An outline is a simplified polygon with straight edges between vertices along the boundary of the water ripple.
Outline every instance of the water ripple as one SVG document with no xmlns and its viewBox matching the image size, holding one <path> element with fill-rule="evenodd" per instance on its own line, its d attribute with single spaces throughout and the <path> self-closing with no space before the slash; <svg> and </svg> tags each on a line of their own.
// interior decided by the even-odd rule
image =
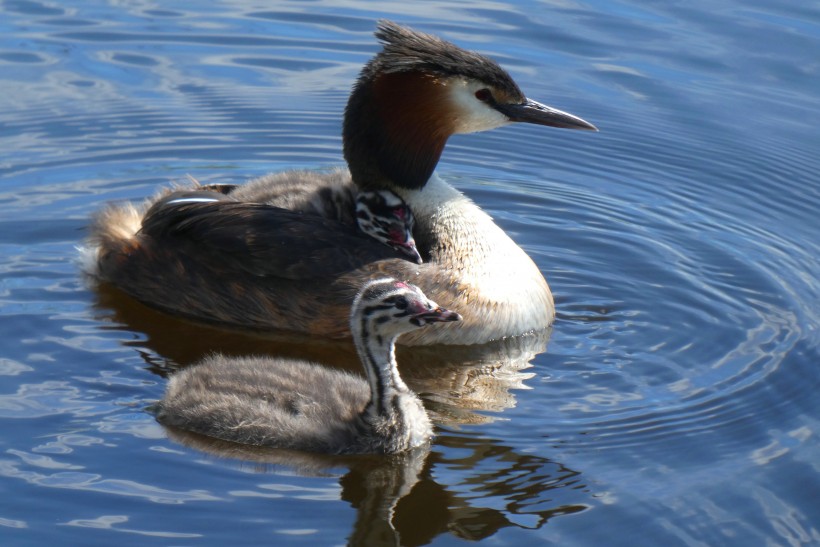
<svg viewBox="0 0 820 547">
<path fill-rule="evenodd" d="M 103 478 L 97 474 L 72 471 L 61 471 L 50 474 L 44 474 L 20 469 L 15 461 L 0 460 L 0 476 L 19 479 L 31 484 L 48 488 L 67 489 L 78 491 L 88 491 L 112 495 L 144 498 L 155 503 L 170 504 L 180 504 L 198 501 L 221 501 L 221 499 L 201 490 L 177 491 L 170 490 L 129 480 Z"/>
<path fill-rule="evenodd" d="M 816 363 L 820 362 L 820 234 L 817 174 L 817 8 L 806 3 L 566 3 L 519 5 L 496 3 L 348 5 L 281 3 L 274 7 L 235 3 L 88 2 L 69 8 L 35 0 L 10 0 L 0 6 L 0 147 L 0 322 L 2 333 L 0 417 L 8 428 L 0 473 L 17 500 L 0 518 L 4 533 L 54 535 L 54 522 L 79 545 L 104 530 L 168 542 L 203 536 L 216 543 L 235 540 L 213 516 L 238 516 L 251 537 L 270 537 L 270 529 L 324 543 L 376 534 L 421 545 L 444 533 L 505 543 L 625 544 L 639 527 L 646 543 L 818 543 L 815 491 L 819 472 Z M 168 439 L 144 408 L 160 394 L 168 371 L 181 356 L 205 353 L 220 337 L 149 314 L 114 314 L 96 309 L 71 260 L 90 213 L 108 200 L 139 199 L 189 174 L 202 181 L 239 182 L 270 170 L 341 165 L 341 112 L 360 65 L 376 48 L 371 32 L 376 16 L 389 16 L 493 54 L 532 98 L 587 118 L 602 129 L 597 134 L 515 125 L 484 134 L 455 136 L 443 154 L 440 172 L 487 210 L 534 258 L 554 289 L 559 316 L 548 348 L 509 387 L 524 388 L 490 406 L 480 368 L 471 395 L 481 418 L 441 428 L 429 460 L 370 473 L 365 465 L 303 479 L 282 472 L 249 486 L 262 466 L 225 463 L 236 451 L 210 457 Z M 157 526 L 155 503 L 188 504 L 199 519 Z M 410 478 L 417 483 L 386 520 L 367 517 Z M 440 378 L 422 362 L 407 377 L 420 385 Z M 249 338 L 238 337 L 231 347 L 247 352 Z M 221 501 L 204 514 L 195 501 Z M 335 516 L 316 527 L 315 512 Z"/>
<path fill-rule="evenodd" d="M 766 447 L 760 423 L 748 420 L 763 408 L 771 415 L 788 415 L 793 404 L 807 404 L 813 389 L 799 379 L 810 371 L 794 364 L 796 354 L 817 353 L 817 330 L 807 327 L 819 319 L 815 305 L 818 285 L 808 272 L 817 271 L 817 245 L 812 241 L 795 248 L 799 236 L 785 227 L 747 221 L 750 216 L 780 214 L 770 207 L 752 208 L 739 217 L 732 203 L 760 203 L 759 188 L 766 185 L 767 161 L 756 161 L 754 178 L 741 187 L 709 188 L 708 177 L 693 178 L 681 151 L 668 151 L 611 165 L 606 178 L 617 179 L 623 190 L 602 185 L 572 186 L 564 181 L 533 180 L 524 168 L 524 153 L 473 196 L 492 211 L 493 203 L 515 203 L 495 215 L 528 249 L 547 274 L 556 296 L 558 320 L 549 355 L 541 359 L 553 410 L 535 424 L 552 445 L 568 451 L 591 446 L 603 450 L 639 450 L 638 460 L 685 459 L 689 465 L 701 465 L 716 457 L 730 457 L 750 443 Z M 492 146 L 513 148 L 514 134 L 497 134 Z M 604 143 L 603 156 L 620 153 L 621 144 L 614 138 Z M 716 161 L 709 168 L 731 174 L 735 164 Z M 704 193 L 728 190 L 732 196 L 705 200 Z M 535 408 L 520 408 L 515 419 L 528 420 Z M 808 155 L 793 152 L 793 163 L 810 161 Z M 687 445 L 690 438 L 702 439 L 695 451 Z M 724 147 L 727 143 L 716 137 L 713 146 Z M 808 207 L 803 202 L 796 214 Z"/>
</svg>

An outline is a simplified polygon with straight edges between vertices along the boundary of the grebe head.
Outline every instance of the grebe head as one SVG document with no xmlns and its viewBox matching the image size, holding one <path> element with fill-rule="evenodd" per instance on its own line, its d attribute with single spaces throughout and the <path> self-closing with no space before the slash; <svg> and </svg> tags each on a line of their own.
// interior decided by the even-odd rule
<svg viewBox="0 0 820 547">
<path fill-rule="evenodd" d="M 376 37 L 383 43 L 383 49 L 365 65 L 352 91 L 345 113 L 343 135 L 345 156 L 357 185 L 363 188 L 401 187 L 411 189 L 423 187 L 432 174 L 448 138 L 453 134 L 489 130 L 515 121 L 566 128 L 596 130 L 595 126 L 575 116 L 528 99 L 509 74 L 494 61 L 478 53 L 467 51 L 439 38 L 383 20 L 379 22 Z"/>
<path fill-rule="evenodd" d="M 427 298 L 419 288 L 414 285 L 388 278 L 368 282 L 355 297 L 351 312 L 351 327 L 355 339 L 366 343 L 368 338 L 376 337 L 387 343 L 399 335 L 435 322 L 449 322 L 462 320 L 458 313 L 443 308 Z"/>
<path fill-rule="evenodd" d="M 413 237 L 413 231 L 415 220 L 411 210 L 401 198 L 389 190 L 360 191 L 356 200 L 356 215 L 359 229 L 367 235 L 393 248 L 406 256 L 415 263 L 421 264 L 422 260 Z"/>
</svg>

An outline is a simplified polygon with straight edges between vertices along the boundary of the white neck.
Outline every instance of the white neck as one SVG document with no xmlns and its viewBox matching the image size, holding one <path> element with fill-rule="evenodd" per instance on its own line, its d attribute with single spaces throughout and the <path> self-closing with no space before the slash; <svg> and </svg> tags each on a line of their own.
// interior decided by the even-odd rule
<svg viewBox="0 0 820 547">
<path fill-rule="evenodd" d="M 471 305 L 454 309 L 466 317 L 472 314 L 476 321 L 451 326 L 462 331 L 472 330 L 474 335 L 462 340 L 466 343 L 474 343 L 544 328 L 552 322 L 554 311 L 552 296 L 542 274 L 526 253 L 473 202 L 435 174 L 421 190 L 395 189 L 411 209 L 416 219 L 416 240 L 419 247 L 429 253 L 429 262 L 451 273 L 450 285 L 459 287 Z M 486 313 L 490 319 L 479 320 L 480 315 Z M 402 344 L 413 338 L 405 335 Z M 446 306 L 452 302 L 440 302 L 436 294 L 437 301 Z"/>
<path fill-rule="evenodd" d="M 371 332 L 366 336 L 356 332 L 355 342 L 359 355 L 362 361 L 371 390 L 371 403 L 367 409 L 378 414 L 385 414 L 391 411 L 390 399 L 397 393 L 410 393 L 409 389 L 399 375 L 395 355 L 395 338 L 387 340 Z"/>
<path fill-rule="evenodd" d="M 371 390 L 371 399 L 362 416 L 365 422 L 374 426 L 379 423 L 402 436 L 408 447 L 416 447 L 427 441 L 431 432 L 431 425 L 422 402 L 416 394 L 410 390 L 400 377 L 395 357 L 395 338 L 385 339 L 371 331 L 365 337 L 360 330 L 354 333 L 354 342 L 366 371 Z"/>
</svg>

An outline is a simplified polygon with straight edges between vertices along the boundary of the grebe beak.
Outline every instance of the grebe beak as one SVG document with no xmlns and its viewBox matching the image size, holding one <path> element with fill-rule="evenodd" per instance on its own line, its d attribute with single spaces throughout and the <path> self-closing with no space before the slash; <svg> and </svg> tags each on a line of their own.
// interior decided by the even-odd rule
<svg viewBox="0 0 820 547">
<path fill-rule="evenodd" d="M 545 105 L 529 99 L 525 103 L 519 104 L 504 104 L 498 103 L 493 105 L 498 111 L 505 115 L 513 122 L 522 122 L 561 128 L 591 130 L 595 131 L 599 130 L 594 125 L 578 117 L 568 113 Z"/>
<path fill-rule="evenodd" d="M 417 248 L 414 240 L 411 238 L 406 241 L 407 242 L 393 244 L 396 249 L 397 250 L 409 258 L 414 262 L 418 264 L 422 264 L 423 260 Z"/>
<path fill-rule="evenodd" d="M 411 315 L 411 322 L 417 326 L 421 326 L 435 322 L 450 322 L 462 320 L 462 316 L 456 312 L 436 306 L 432 309 Z"/>
</svg>

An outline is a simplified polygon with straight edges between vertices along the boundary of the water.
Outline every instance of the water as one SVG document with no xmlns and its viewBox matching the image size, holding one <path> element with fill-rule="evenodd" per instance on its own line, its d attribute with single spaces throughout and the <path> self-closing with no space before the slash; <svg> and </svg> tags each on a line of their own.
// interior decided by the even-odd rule
<svg viewBox="0 0 820 547">
<path fill-rule="evenodd" d="M 365 4 L 231 1 L 193 2 L 85 2 L 78 6 L 23 0 L 0 5 L 0 331 L 4 333 L 0 357 L 0 537 L 5 545 L 74 544 L 81 545 L 367 544 L 461 544 L 465 538 L 499 545 L 795 545 L 820 542 L 818 326 L 820 225 L 818 70 L 820 8 L 807 2 L 661 2 L 381 3 L 378 13 Z M 423 393 L 441 425 L 432 451 L 395 458 L 335 460 L 239 449 L 162 429 L 145 409 L 161 395 L 168 372 L 215 348 L 229 352 L 313 353 L 334 365 L 357 370 L 350 348 L 266 340 L 194 327 L 142 308 L 110 289 L 90 289 L 78 275 L 74 253 L 91 213 L 110 200 L 139 199 L 190 175 L 203 182 L 239 182 L 273 170 L 340 165 L 340 113 L 358 68 L 377 49 L 371 34 L 377 17 L 389 17 L 490 54 L 510 70 L 530 97 L 582 116 L 602 128 L 599 134 L 520 126 L 451 139 L 438 171 L 479 203 L 533 256 L 554 289 L 559 315 L 550 340 L 542 340 L 469 352 L 402 352 L 404 375 Z"/>
</svg>

